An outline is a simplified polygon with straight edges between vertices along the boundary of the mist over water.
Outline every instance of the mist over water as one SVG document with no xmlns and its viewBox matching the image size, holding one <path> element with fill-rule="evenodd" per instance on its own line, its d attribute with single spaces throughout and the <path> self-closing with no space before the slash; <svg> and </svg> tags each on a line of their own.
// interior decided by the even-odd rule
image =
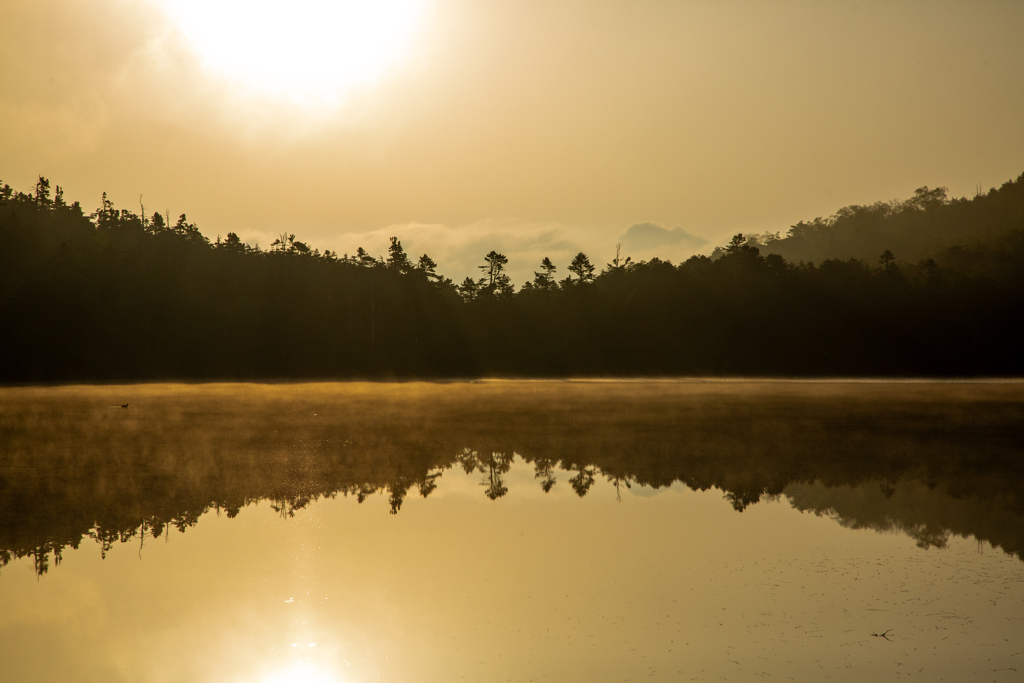
<svg viewBox="0 0 1024 683">
<path fill-rule="evenodd" d="M 68 671 L 105 680 L 314 681 L 502 680 L 751 679 L 765 675 L 856 680 L 907 671 L 926 681 L 983 675 L 1014 681 L 1024 628 L 1024 518 L 1020 383 L 689 381 L 490 382 L 167 385 L 3 389 L 0 393 L 0 642 L 17 678 L 62 681 Z"/>
</svg>

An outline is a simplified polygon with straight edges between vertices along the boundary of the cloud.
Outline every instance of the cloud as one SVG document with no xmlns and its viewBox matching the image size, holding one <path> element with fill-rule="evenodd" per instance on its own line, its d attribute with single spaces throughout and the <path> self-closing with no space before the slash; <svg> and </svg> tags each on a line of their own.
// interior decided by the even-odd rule
<svg viewBox="0 0 1024 683">
<path fill-rule="evenodd" d="M 566 225 L 552 222 L 534 222 L 511 219 L 488 219 L 455 226 L 440 224 L 412 223 L 396 224 L 368 231 L 337 233 L 329 237 L 304 238 L 299 229 L 294 230 L 297 238 L 315 247 L 351 254 L 359 247 L 365 248 L 371 255 L 386 257 L 390 236 L 398 237 L 404 249 L 414 262 L 425 252 L 438 263 L 438 272 L 459 282 L 467 276 L 480 277 L 479 268 L 488 252 L 495 250 L 509 257 L 507 271 L 517 287 L 533 279 L 533 272 L 539 269 L 541 260 L 546 257 L 551 258 L 558 268 L 556 274 L 560 277 L 568 275 L 567 268 L 573 257 L 582 250 L 599 269 L 614 256 L 614 233 L 604 229 Z M 266 247 L 278 236 L 269 232 L 238 231 L 243 240 Z"/>
<path fill-rule="evenodd" d="M 670 230 L 652 223 L 636 223 L 617 239 L 614 226 L 601 227 L 563 224 L 555 222 L 536 222 L 513 218 L 490 218 L 455 226 L 439 223 L 403 223 L 362 231 L 349 231 L 327 235 L 311 235 L 295 227 L 296 237 L 313 247 L 330 249 L 340 254 L 353 254 L 360 246 L 376 257 L 386 258 L 390 236 L 396 236 L 413 262 L 426 253 L 438 263 L 438 272 L 458 282 L 468 276 L 477 278 L 485 255 L 493 249 L 509 257 L 507 272 L 517 287 L 532 279 L 543 258 L 549 257 L 557 266 L 556 277 L 568 276 L 567 267 L 577 253 L 584 252 L 599 270 L 614 258 L 616 241 L 623 242 L 622 257 L 631 256 L 634 261 L 655 257 L 680 263 L 710 244 L 707 239 L 678 228 Z M 244 241 L 267 247 L 282 232 L 238 230 Z"/>
<path fill-rule="evenodd" d="M 667 247 L 671 246 L 688 248 L 696 250 L 708 243 L 706 239 L 690 233 L 679 227 L 668 229 L 654 223 L 646 222 L 632 224 L 620 238 L 623 244 L 628 248 L 646 251 L 659 247 Z"/>
</svg>

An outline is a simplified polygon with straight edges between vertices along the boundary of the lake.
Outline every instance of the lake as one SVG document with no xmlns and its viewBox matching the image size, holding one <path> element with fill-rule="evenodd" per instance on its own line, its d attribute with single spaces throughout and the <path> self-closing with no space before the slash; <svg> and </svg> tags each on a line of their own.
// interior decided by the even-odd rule
<svg viewBox="0 0 1024 683">
<path fill-rule="evenodd" d="M 330 683 L 466 681 L 970 680 L 1019 681 L 1024 675 L 1024 386 L 1020 382 L 694 381 L 499 381 L 428 383 L 161 384 L 0 389 L 0 649 L 6 681 Z"/>
</svg>

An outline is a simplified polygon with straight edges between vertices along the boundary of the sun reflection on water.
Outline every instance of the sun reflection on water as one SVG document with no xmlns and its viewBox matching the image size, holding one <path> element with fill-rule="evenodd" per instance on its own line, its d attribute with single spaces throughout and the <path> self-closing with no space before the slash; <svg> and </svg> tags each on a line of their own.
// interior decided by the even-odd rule
<svg viewBox="0 0 1024 683">
<path fill-rule="evenodd" d="M 296 662 L 287 668 L 269 673 L 260 679 L 260 683 L 348 683 L 340 677 L 329 672 L 322 670 L 319 665 L 306 662 Z"/>
</svg>

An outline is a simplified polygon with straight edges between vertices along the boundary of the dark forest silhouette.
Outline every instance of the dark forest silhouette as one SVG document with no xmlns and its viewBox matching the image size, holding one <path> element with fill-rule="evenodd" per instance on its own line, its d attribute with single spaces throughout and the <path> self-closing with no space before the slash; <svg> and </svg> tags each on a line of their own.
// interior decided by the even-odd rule
<svg viewBox="0 0 1024 683">
<path fill-rule="evenodd" d="M 559 276 L 559 267 L 544 258 L 533 280 L 516 290 L 505 271 L 509 259 L 495 250 L 484 256 L 479 278 L 456 283 L 436 272 L 437 264 L 426 254 L 413 259 L 393 237 L 386 257 L 322 252 L 286 233 L 266 249 L 247 246 L 233 233 L 211 242 L 182 214 L 177 220 L 116 209 L 108 199 L 90 216 L 42 177 L 31 194 L 0 187 L 0 354 L 0 381 L 12 383 L 172 379 L 381 378 L 508 376 L 736 375 L 1020 375 L 1024 368 L 1019 318 L 1024 306 L 1024 174 L 1015 180 L 970 199 L 949 199 L 944 189 L 921 188 L 911 200 L 843 208 L 832 219 L 797 223 L 786 235 L 738 236 L 711 256 L 695 256 L 678 265 L 655 258 L 637 263 L 619 256 L 600 270 L 580 252 Z"/>
</svg>

